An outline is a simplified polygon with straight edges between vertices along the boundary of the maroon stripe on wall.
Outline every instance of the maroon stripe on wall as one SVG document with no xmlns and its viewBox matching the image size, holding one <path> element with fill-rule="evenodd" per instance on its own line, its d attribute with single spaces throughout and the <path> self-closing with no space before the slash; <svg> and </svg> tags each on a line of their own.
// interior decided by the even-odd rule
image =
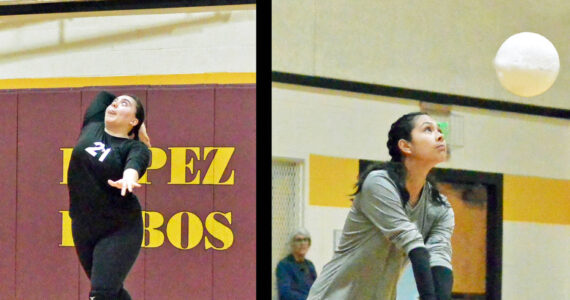
<svg viewBox="0 0 570 300">
<path fill-rule="evenodd" d="M 232 212 L 232 223 L 229 227 L 233 230 L 234 242 L 229 249 L 221 251 L 214 251 L 214 260 L 213 267 L 214 279 L 213 283 L 214 299 L 256 299 L 256 281 L 256 128 L 255 119 L 256 107 L 255 103 L 256 95 L 255 87 L 249 86 L 221 86 L 216 89 L 215 112 L 215 146 L 235 147 L 235 151 L 222 177 L 222 182 L 230 175 L 231 170 L 235 170 L 234 179 L 234 185 L 214 185 L 214 211 Z M 217 242 L 219 248 L 223 245 Z"/>
<path fill-rule="evenodd" d="M 212 86 L 197 86 L 192 88 L 160 87 L 149 89 L 147 101 L 149 111 L 148 130 L 153 146 L 165 150 L 167 157 L 166 165 L 161 169 L 149 171 L 148 177 L 152 184 L 147 187 L 147 210 L 158 212 L 164 216 L 164 223 L 161 229 L 165 236 L 164 244 L 160 247 L 146 250 L 146 282 L 145 295 L 147 299 L 212 299 L 212 254 L 204 250 L 203 238 L 196 247 L 186 250 L 177 249 L 170 243 L 166 234 L 167 223 L 174 214 L 184 211 L 189 212 L 204 220 L 213 208 L 213 189 L 211 185 L 189 185 L 167 184 L 171 179 L 171 152 L 168 147 L 204 147 L 213 145 L 214 121 L 214 94 Z M 200 178 L 204 176 L 207 165 L 203 160 L 203 153 L 200 153 L 200 161 L 192 152 L 187 151 L 187 162 L 193 157 L 195 172 L 201 170 Z M 186 174 L 188 182 L 195 177 L 187 168 Z M 182 237 L 187 237 L 189 231 L 187 225 L 182 232 Z M 182 224 L 188 224 L 187 218 L 184 216 Z M 187 245 L 188 238 L 183 238 L 183 245 Z M 193 236 L 201 233 L 193 232 Z"/>
<path fill-rule="evenodd" d="M 1 178 L 0 243 L 0 299 L 84 299 L 88 295 L 90 283 L 80 266 L 74 247 L 61 247 L 61 210 L 68 210 L 69 200 L 67 186 L 60 184 L 63 169 L 63 156 L 60 148 L 73 148 L 78 137 L 84 112 L 99 91 L 107 90 L 115 94 L 133 94 L 143 101 L 147 115 L 146 124 L 153 148 L 166 154 L 166 163 L 161 169 L 147 171 L 150 183 L 135 191 L 144 210 L 158 213 L 164 217 L 164 223 L 157 229 L 164 238 L 163 245 L 155 248 L 143 248 L 125 283 L 133 299 L 255 299 L 256 243 L 255 154 L 255 85 L 187 85 L 183 86 L 143 86 L 18 90 L 0 93 Z M 215 162 L 216 150 L 204 157 L 204 147 L 235 147 L 234 152 L 221 179 L 223 183 L 234 170 L 234 185 L 215 185 L 203 183 L 205 175 Z M 232 246 L 226 250 L 205 249 L 205 238 L 218 248 L 224 244 L 208 231 L 204 223 L 212 212 L 232 213 L 231 224 L 220 215 L 215 218 L 231 231 L 234 238 Z M 192 151 L 186 151 L 186 164 L 193 160 L 193 171 L 185 167 L 186 182 L 194 179 L 198 171 L 200 184 L 172 184 L 172 147 L 197 147 L 199 158 Z M 181 212 L 190 213 L 198 218 L 201 226 L 190 228 L 188 218 L 184 216 L 178 230 L 182 237 L 182 246 L 188 246 L 188 238 L 199 238 L 199 243 L 191 249 L 182 250 L 174 247 L 167 233 L 168 223 L 174 215 Z"/>
<path fill-rule="evenodd" d="M 14 93 L 4 93 L 0 95 L 0 192 L 0 204 L 2 208 L 0 211 L 0 274 L 1 281 L 0 288 L 0 299 L 15 299 L 15 257 L 16 235 L 16 190 L 17 184 L 16 179 L 17 157 L 17 95 Z"/>
<path fill-rule="evenodd" d="M 16 265 L 17 299 L 35 299 L 43 297 L 55 299 L 72 299 L 77 297 L 77 260 L 74 248 L 58 246 L 61 240 L 61 219 L 59 211 L 68 209 L 68 194 L 66 186 L 60 184 L 62 165 L 61 144 L 74 144 L 80 119 L 80 96 L 78 91 L 72 92 L 62 90 L 26 91 L 19 94 L 18 107 L 18 173 L 17 242 Z"/>
</svg>

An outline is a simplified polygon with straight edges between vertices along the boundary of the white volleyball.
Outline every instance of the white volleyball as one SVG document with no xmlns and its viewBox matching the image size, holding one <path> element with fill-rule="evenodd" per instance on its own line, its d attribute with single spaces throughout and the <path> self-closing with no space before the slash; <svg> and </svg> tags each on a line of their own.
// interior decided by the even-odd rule
<svg viewBox="0 0 570 300">
<path fill-rule="evenodd" d="M 502 44 L 497 52 L 494 62 L 495 69 L 500 82 L 503 87 L 510 92 L 516 95 L 526 97 L 531 97 L 541 94 L 547 90 L 552 86 L 558 75 L 560 66 L 559 56 L 555 47 L 549 40 L 540 34 L 529 32 L 522 32 L 511 36 Z"/>
</svg>

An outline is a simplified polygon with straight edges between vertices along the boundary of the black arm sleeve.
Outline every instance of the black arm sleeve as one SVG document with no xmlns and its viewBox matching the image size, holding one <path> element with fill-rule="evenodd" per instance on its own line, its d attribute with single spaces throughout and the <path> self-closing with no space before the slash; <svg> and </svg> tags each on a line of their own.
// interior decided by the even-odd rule
<svg viewBox="0 0 570 300">
<path fill-rule="evenodd" d="M 129 151 L 126 162 L 125 169 L 131 168 L 136 170 L 138 172 L 139 178 L 143 176 L 150 162 L 151 153 L 147 146 L 141 142 L 137 141 L 133 141 Z"/>
<path fill-rule="evenodd" d="M 435 266 L 431 268 L 434 281 L 435 294 L 436 294 L 438 300 L 450 300 L 452 291 L 453 281 L 453 274 L 451 269 L 441 266 Z"/>
<path fill-rule="evenodd" d="M 105 112 L 106 108 L 109 106 L 116 97 L 115 95 L 105 91 L 101 91 L 91 103 L 86 112 L 84 116 L 84 119 L 82 127 L 86 125 L 91 122 L 104 122 Z"/>
<path fill-rule="evenodd" d="M 424 300 L 436 300 L 433 280 L 432 273 L 430 269 L 430 264 L 429 253 L 425 247 L 418 247 L 411 250 L 408 255 L 411 262 L 415 280 L 418 291 L 421 299 Z"/>
</svg>

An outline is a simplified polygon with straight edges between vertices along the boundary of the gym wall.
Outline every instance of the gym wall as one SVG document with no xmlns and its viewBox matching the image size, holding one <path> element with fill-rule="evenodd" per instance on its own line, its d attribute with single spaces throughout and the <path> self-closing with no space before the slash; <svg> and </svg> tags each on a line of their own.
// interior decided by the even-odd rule
<svg viewBox="0 0 570 300">
<path fill-rule="evenodd" d="M 557 299 L 566 294 L 565 281 L 569 274 L 566 249 L 569 243 L 570 221 L 564 208 L 569 201 L 566 191 L 570 185 L 567 163 L 568 155 L 567 144 L 562 141 L 569 140 L 567 120 L 492 111 L 482 109 L 454 107 L 453 112 L 464 118 L 464 146 L 459 148 L 452 148 L 450 160 L 438 167 L 504 174 L 503 209 L 502 299 L 529 298 Z M 311 233 L 313 242 L 307 257 L 314 262 L 318 273 L 333 254 L 333 230 L 342 229 L 350 203 L 348 195 L 357 179 L 359 159 L 389 161 L 386 144 L 389 127 L 398 117 L 408 112 L 421 110 L 418 101 L 341 92 L 273 83 L 272 93 L 272 136 L 272 152 L 274 156 L 303 161 L 305 178 L 304 224 Z M 320 163 L 317 171 L 312 167 L 314 155 L 337 158 L 337 163 Z M 316 176 L 314 172 L 334 176 L 334 181 Z M 528 280 L 521 284 L 523 276 Z M 532 276 L 542 280 L 530 280 Z"/>
<path fill-rule="evenodd" d="M 557 0 L 542 2 L 538 5 L 531 1 L 481 1 L 475 2 L 437 1 L 356 1 L 335 0 L 325 3 L 318 1 L 272 0 L 272 71 L 441 93 L 568 110 L 570 70 L 563 67 L 551 89 L 539 96 L 528 98 L 513 96 L 501 87 L 494 70 L 492 61 L 502 42 L 513 34 L 524 31 L 538 32 L 548 38 L 558 49 L 561 67 L 570 65 L 570 42 L 567 37 L 569 2 Z M 445 168 L 504 174 L 503 216 L 502 299 L 561 299 L 568 294 L 567 279 L 570 275 L 567 252 L 570 229 L 568 218 L 559 216 L 569 199 L 567 193 L 559 193 L 560 189 L 567 191 L 570 185 L 569 150 L 570 132 L 568 119 L 547 117 L 452 105 L 452 113 L 463 118 L 463 147 L 453 147 L 450 161 L 438 166 Z M 339 158 L 341 167 L 361 159 L 385 161 L 389 159 L 386 144 L 389 127 L 400 115 L 420 109 L 420 101 L 279 83 L 273 82 L 272 94 L 272 156 L 303 161 L 305 175 L 304 224 L 312 234 L 313 242 L 307 257 L 314 261 L 318 272 L 332 256 L 333 230 L 342 228 L 348 209 L 329 204 L 348 201 L 348 197 L 338 198 L 327 196 L 328 205 L 313 204 L 313 182 L 320 179 L 312 178 L 311 155 Z M 341 181 L 320 189 L 351 188 L 347 178 L 355 181 L 357 173 L 344 174 L 340 171 L 335 173 Z"/>
<path fill-rule="evenodd" d="M 570 64 L 570 45 L 567 32 L 570 22 L 566 16 L 570 10 L 570 2 L 559 0 L 547 0 L 537 4 L 531 0 L 497 2 L 490 0 L 458 3 L 454 1 L 416 0 L 403 2 L 364 0 L 359 1 L 333 0 L 325 2 L 314 0 L 274 0 L 272 4 L 272 70 L 276 71 L 324 77 L 391 86 L 527 104 L 569 109 L 566 97 L 570 88 L 565 82 L 570 81 L 570 72 L 563 67 Z M 493 64 L 493 60 L 501 44 L 513 34 L 525 31 L 539 33 L 549 39 L 555 46 L 559 55 L 561 68 L 557 80 L 548 92 L 530 99 L 513 95 L 500 86 Z"/>
</svg>

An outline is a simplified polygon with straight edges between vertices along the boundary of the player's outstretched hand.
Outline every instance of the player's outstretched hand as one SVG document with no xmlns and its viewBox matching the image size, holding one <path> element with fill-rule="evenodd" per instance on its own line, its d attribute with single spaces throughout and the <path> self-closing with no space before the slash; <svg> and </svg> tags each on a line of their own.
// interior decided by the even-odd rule
<svg viewBox="0 0 570 300">
<path fill-rule="evenodd" d="M 136 170 L 132 169 L 126 169 L 123 174 L 123 178 L 116 181 L 110 180 L 109 178 L 108 183 L 109 185 L 118 189 L 121 189 L 121 195 L 125 197 L 127 189 L 131 194 L 134 188 L 135 187 L 141 187 L 141 185 L 137 182 L 138 180 L 138 174 Z"/>
</svg>

